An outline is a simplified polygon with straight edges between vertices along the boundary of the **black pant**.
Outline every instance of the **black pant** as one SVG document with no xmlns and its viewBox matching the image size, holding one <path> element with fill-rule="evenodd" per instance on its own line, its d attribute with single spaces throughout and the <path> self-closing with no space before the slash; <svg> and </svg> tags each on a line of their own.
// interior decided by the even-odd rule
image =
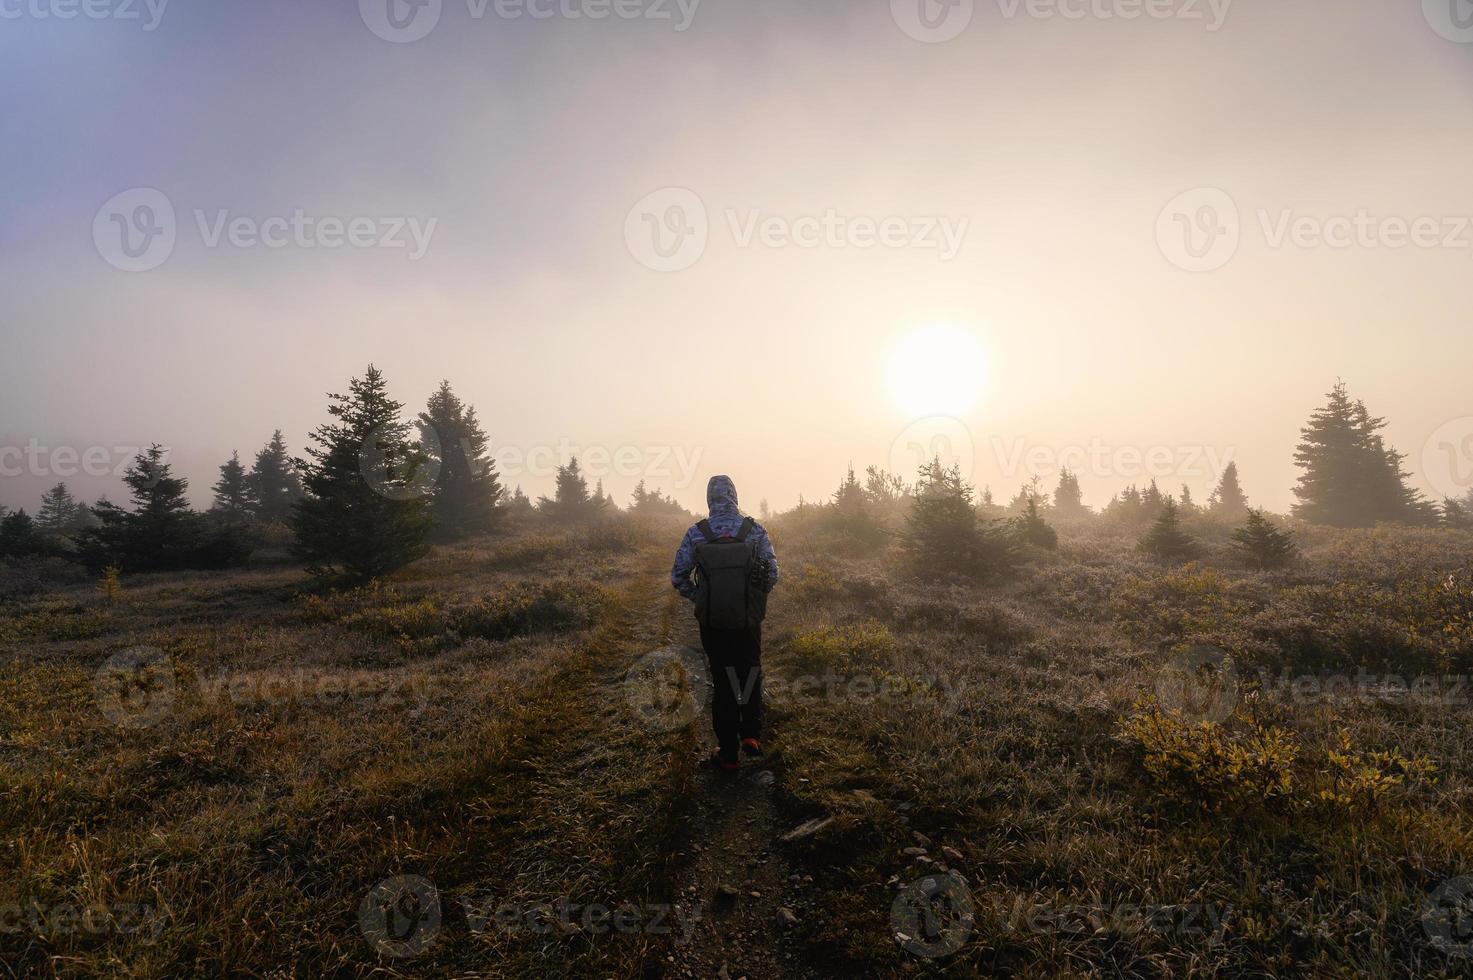
<svg viewBox="0 0 1473 980">
<path fill-rule="evenodd" d="M 737 761 L 740 741 L 747 738 L 760 739 L 763 710 L 761 666 L 761 630 L 759 626 L 752 629 L 724 630 L 701 628 L 702 645 L 708 657 L 713 688 L 712 714 L 713 728 L 724 761 Z"/>
</svg>

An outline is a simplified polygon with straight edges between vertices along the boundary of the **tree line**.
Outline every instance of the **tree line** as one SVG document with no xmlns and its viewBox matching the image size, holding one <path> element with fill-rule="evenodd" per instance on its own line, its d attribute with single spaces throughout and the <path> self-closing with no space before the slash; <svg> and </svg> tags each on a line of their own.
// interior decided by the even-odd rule
<svg viewBox="0 0 1473 980">
<path fill-rule="evenodd" d="M 303 457 L 291 457 L 279 429 L 246 469 L 236 452 L 221 466 L 210 511 L 197 514 L 187 502 L 188 481 L 174 476 L 163 450 L 156 445 L 138 455 L 124 475 L 131 506 L 77 503 L 63 483 L 48 491 L 36 516 L 0 511 L 0 559 L 60 555 L 97 570 L 143 571 L 227 567 L 247 561 L 266 526 L 289 527 L 292 553 L 314 572 L 365 579 L 390 572 L 425 554 L 433 541 L 451 542 L 492 531 L 498 523 L 535 514 L 567 525 L 593 521 L 619 510 L 599 481 L 591 489 L 576 457 L 558 468 L 553 496 L 532 501 L 518 488 L 506 494 L 477 413 L 443 381 L 413 420 L 406 419 L 380 371 L 370 364 L 363 377 L 350 379 L 347 394 L 329 394 L 328 420 L 313 431 Z M 1182 519 L 1200 517 L 1237 525 L 1233 540 L 1259 567 L 1272 567 L 1292 558 L 1292 541 L 1244 494 L 1236 463 L 1228 463 L 1206 503 L 1198 505 L 1185 485 L 1179 498 L 1152 484 L 1120 491 L 1097 513 L 1085 504 L 1077 476 L 1063 469 L 1050 495 L 1036 477 L 1005 505 L 996 504 L 988 487 L 978 495 L 958 471 L 934 460 L 922 467 L 914 483 L 871 465 L 861 481 L 851 466 L 823 515 L 838 545 L 870 548 L 892 536 L 893 517 L 904 511 L 904 545 L 932 567 L 1005 568 L 1019 546 L 1057 547 L 1058 533 L 1049 521 L 1103 520 L 1147 528 L 1140 549 L 1164 560 L 1187 560 L 1201 551 Z M 1308 523 L 1357 528 L 1392 522 L 1473 530 L 1473 495 L 1435 505 L 1408 485 L 1402 456 L 1379 434 L 1385 425 L 1338 382 L 1304 428 L 1294 458 L 1301 471 L 1292 515 Z M 689 517 L 676 501 L 640 481 L 628 512 L 654 518 Z M 795 514 L 801 521 L 813 506 L 800 497 Z"/>
<path fill-rule="evenodd" d="M 0 514 L 0 558 L 67 557 L 97 572 L 111 567 L 127 572 L 219 568 L 242 564 L 252 555 L 264 530 L 279 524 L 290 530 L 292 554 L 315 573 L 365 579 L 388 573 L 424 555 L 433 542 L 452 542 L 492 531 L 499 522 L 535 514 L 564 523 L 590 522 L 617 509 L 599 480 L 591 490 L 576 458 L 558 468 L 555 493 L 534 503 L 519 488 L 507 495 L 488 451 L 489 441 L 473 406 L 464 403 L 444 381 L 412 421 L 403 416 L 403 404 L 389 397 L 383 373 L 371 364 L 362 378 L 350 379 L 347 394 L 329 394 L 328 421 L 314 429 L 302 457 L 292 457 L 279 430 L 247 469 L 236 452 L 220 467 L 211 508 L 203 514 L 190 509 L 187 480 L 175 476 L 162 447 L 155 445 L 137 455 L 122 477 L 131 499 L 125 508 L 103 499 L 90 506 L 78 503 L 63 483 L 48 491 L 34 520 L 23 510 Z M 683 507 L 641 481 L 629 512 L 641 516 L 685 515 Z"/>
</svg>

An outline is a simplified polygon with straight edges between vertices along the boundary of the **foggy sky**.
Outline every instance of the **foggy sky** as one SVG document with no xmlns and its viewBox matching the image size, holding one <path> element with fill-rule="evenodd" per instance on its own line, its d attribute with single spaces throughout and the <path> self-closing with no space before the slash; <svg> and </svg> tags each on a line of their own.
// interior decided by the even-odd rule
<svg viewBox="0 0 1473 980">
<path fill-rule="evenodd" d="M 198 506 L 232 449 L 248 460 L 278 427 L 296 454 L 346 380 L 373 361 L 413 413 L 443 377 L 477 408 L 499 455 L 636 448 L 640 471 L 605 480 L 621 503 L 639 476 L 697 507 L 710 473 L 731 473 L 749 509 L 828 495 L 849 463 L 893 465 L 892 445 L 913 420 L 885 388 L 888 357 L 908 330 L 940 323 L 973 331 L 988 362 L 978 397 L 962 418 L 976 446 L 973 480 L 1009 497 L 1030 474 L 1009 464 L 1021 452 L 1102 449 L 1112 461 L 1079 474 L 1089 505 L 1150 476 L 1120 471 L 1118 450 L 1195 449 L 1199 467 L 1160 479 L 1204 498 L 1214 479 L 1199 460 L 1236 458 L 1253 502 L 1288 509 L 1299 428 L 1338 377 L 1379 416 L 1424 490 L 1442 485 L 1419 462 L 1432 433 L 1473 413 L 1473 231 L 1444 247 L 1473 210 L 1473 45 L 1440 37 L 1429 5 L 1313 0 L 1166 3 L 1173 17 L 1123 19 L 1134 0 L 1065 1 L 1074 18 L 1002 0 L 980 0 L 960 36 L 934 44 L 907 35 L 902 0 L 703 0 L 682 32 L 680 4 L 663 4 L 673 19 L 505 16 L 446 0 L 434 31 L 411 44 L 376 37 L 356 2 L 169 3 L 152 31 L 146 3 L 132 4 L 143 20 L 38 17 L 66 0 L 0 0 L 0 76 L 10 97 L 0 115 L 0 325 L 0 447 L 122 448 L 164 443 Z M 832 214 L 851 222 L 945 217 L 968 227 L 955 258 L 928 248 L 741 244 L 733 221 Z M 289 218 L 299 210 L 315 219 L 435 222 L 422 259 L 405 249 L 208 244 L 209 225 L 225 218 Z M 666 187 L 693 191 L 710 215 L 709 244 L 690 269 L 654 272 L 626 245 L 625 222 L 638 201 Z M 158 269 L 128 273 L 109 264 L 93 237 L 103 203 L 135 187 L 162 191 L 177 212 L 177 245 Z M 1175 265 L 1157 233 L 1163 207 L 1196 187 L 1226 191 L 1241 213 L 1241 245 L 1223 267 L 1196 273 Z M 1278 222 L 1362 215 L 1438 222 L 1438 245 L 1272 243 Z M 19 476 L 0 476 L 0 503 L 31 508 L 61 478 L 83 499 L 123 496 L 116 477 L 60 476 L 54 452 Z M 533 496 L 551 489 L 545 474 L 507 473 Z"/>
</svg>

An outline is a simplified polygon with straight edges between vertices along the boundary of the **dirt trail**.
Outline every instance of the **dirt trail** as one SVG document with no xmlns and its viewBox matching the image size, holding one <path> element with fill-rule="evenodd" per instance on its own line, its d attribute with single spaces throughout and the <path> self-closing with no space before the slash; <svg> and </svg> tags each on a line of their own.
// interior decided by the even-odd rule
<svg viewBox="0 0 1473 980">
<path fill-rule="evenodd" d="M 627 583 L 627 621 L 613 626 L 630 657 L 604 674 L 604 711 L 623 712 L 622 723 L 629 724 L 628 710 L 634 708 L 634 724 L 647 724 L 659 731 L 688 733 L 692 750 L 683 762 L 695 773 L 686 846 L 676 855 L 679 867 L 670 901 L 679 907 L 678 920 L 698 923 L 687 941 L 678 933 L 671 935 L 652 975 L 674 978 L 720 978 L 762 980 L 821 976 L 803 967 L 792 921 L 785 924 L 779 914 L 806 915 L 805 882 L 796 877 L 778 852 L 777 841 L 788 829 L 777 821 L 772 799 L 773 775 L 760 760 L 744 759 L 740 774 L 720 773 L 702 764 L 716 745 L 710 722 L 711 687 L 708 667 L 690 607 L 663 580 L 664 552 L 650 580 Z M 666 690 L 652 690 L 634 678 L 642 671 L 664 676 Z"/>
<path fill-rule="evenodd" d="M 701 764 L 717 745 L 710 726 L 711 683 L 706 658 L 700 649 L 699 632 L 687 602 L 667 591 L 651 649 L 665 650 L 668 661 L 682 663 L 693 705 L 687 703 L 684 716 L 694 747 L 688 762 L 696 770 L 689 849 L 681 854 L 683 872 L 678 876 L 674 902 L 699 922 L 688 943 L 672 941 L 661 974 L 678 978 L 803 978 L 817 975 L 802 966 L 798 944 L 792 937 L 796 916 L 804 915 L 803 880 L 792 873 L 775 845 L 786 829 L 777 822 L 772 798 L 773 774 L 758 760 L 744 760 L 740 774 L 720 773 Z"/>
</svg>

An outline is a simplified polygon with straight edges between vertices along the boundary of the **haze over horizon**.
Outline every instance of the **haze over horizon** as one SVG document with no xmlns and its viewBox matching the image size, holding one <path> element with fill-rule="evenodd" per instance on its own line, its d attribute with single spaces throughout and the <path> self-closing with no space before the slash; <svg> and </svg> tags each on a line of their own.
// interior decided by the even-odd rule
<svg viewBox="0 0 1473 980">
<path fill-rule="evenodd" d="M 1473 90 L 1473 47 L 1440 34 L 1427 5 L 1165 3 L 1174 16 L 1123 18 L 1129 0 L 1055 6 L 981 2 L 950 40 L 907 19 L 904 2 L 630 2 L 638 17 L 532 17 L 523 5 L 435 2 L 438 20 L 410 43 L 370 0 L 355 5 L 137 6 L 143 19 L 38 16 L 45 0 L 28 0 L 0 18 L 0 73 L 16 96 L 0 123 L 8 154 L 0 233 L 0 313 L 10 350 L 0 382 L 0 453 L 32 445 L 108 450 L 166 444 L 198 507 L 233 449 L 247 462 L 278 428 L 298 455 L 309 431 L 326 420 L 327 397 L 375 362 L 412 418 L 442 377 L 479 411 L 508 486 L 549 493 L 548 452 L 637 449 L 637 470 L 604 477 L 620 504 L 641 476 L 695 510 L 711 473 L 732 474 L 749 510 L 827 496 L 849 466 L 912 467 L 917 418 L 955 413 L 973 440 L 971 480 L 1005 501 L 1032 475 L 1027 462 L 1107 458 L 1078 471 L 1089 506 L 1157 474 L 1134 458 L 1167 451 L 1161 489 L 1205 497 L 1230 456 L 1255 504 L 1289 510 L 1299 429 L 1338 377 L 1380 417 L 1418 487 L 1441 499 L 1449 474 L 1426 471 L 1424 448 L 1473 436 L 1468 384 L 1473 133 L 1460 125 Z M 0 504 L 31 509 L 61 479 L 83 500 L 124 496 L 117 476 L 67 476 L 51 453 L 45 466 L 0 478 Z M 107 235 L 168 229 L 136 257 Z M 508 450 L 537 458 L 536 472 L 507 465 Z M 569 0 L 562 11 L 612 8 Z"/>
</svg>

